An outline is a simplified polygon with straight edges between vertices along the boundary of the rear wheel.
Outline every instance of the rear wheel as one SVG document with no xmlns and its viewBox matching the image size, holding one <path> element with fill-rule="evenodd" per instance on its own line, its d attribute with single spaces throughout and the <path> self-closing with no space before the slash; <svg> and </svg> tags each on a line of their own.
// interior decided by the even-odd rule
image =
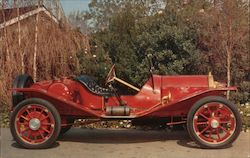
<svg viewBox="0 0 250 158">
<path fill-rule="evenodd" d="M 212 96 L 201 99 L 190 109 L 188 116 L 187 128 L 190 136 L 196 142 L 203 147 L 208 148 L 222 148 L 226 146 L 236 140 L 240 133 L 241 129 L 241 118 L 239 113 L 236 107 L 230 102 L 224 98 L 216 96 Z"/>
<path fill-rule="evenodd" d="M 30 76 L 26 74 L 22 74 L 22 75 L 17 76 L 14 81 L 13 84 L 13 88 L 27 88 L 31 86 L 34 82 L 31 76 Z M 14 107 L 19 103 L 25 99 L 24 95 L 22 94 L 24 93 L 18 92 L 14 92 L 16 91 L 12 92 L 12 99 L 13 107 Z"/>
<path fill-rule="evenodd" d="M 17 143 L 26 148 L 32 149 L 47 148 L 51 146 L 56 140 L 59 134 L 61 126 L 61 121 L 60 116 L 58 112 L 54 106 L 50 103 L 42 99 L 34 98 L 30 98 L 32 99 L 27 99 L 19 103 L 15 108 L 12 114 L 11 113 L 10 126 L 11 132 L 13 136 Z"/>
</svg>

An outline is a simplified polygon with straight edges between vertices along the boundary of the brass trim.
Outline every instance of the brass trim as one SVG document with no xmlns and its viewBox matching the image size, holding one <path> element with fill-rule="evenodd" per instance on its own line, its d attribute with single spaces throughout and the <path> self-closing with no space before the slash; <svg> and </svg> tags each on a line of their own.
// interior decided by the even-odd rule
<svg viewBox="0 0 250 158">
<path fill-rule="evenodd" d="M 209 72 L 208 77 L 208 87 L 211 88 L 216 88 L 216 86 L 213 76 L 211 72 Z"/>
<path fill-rule="evenodd" d="M 169 94 L 165 96 L 162 97 L 162 104 L 167 103 L 171 100 L 172 96 L 170 92 L 169 93 Z"/>
</svg>

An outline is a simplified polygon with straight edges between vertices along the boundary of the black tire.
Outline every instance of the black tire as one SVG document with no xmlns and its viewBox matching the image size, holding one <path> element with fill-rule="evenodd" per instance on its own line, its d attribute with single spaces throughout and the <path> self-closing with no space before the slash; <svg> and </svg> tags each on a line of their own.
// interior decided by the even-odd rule
<svg viewBox="0 0 250 158">
<path fill-rule="evenodd" d="M 236 106 L 226 99 L 222 97 L 216 96 L 210 96 L 203 98 L 196 102 L 191 108 L 188 114 L 187 123 L 187 129 L 190 136 L 194 141 L 202 147 L 205 148 L 213 148 L 215 149 L 220 148 L 224 148 L 226 147 L 235 141 L 239 135 L 241 131 L 242 125 L 242 121 L 240 115 Z M 235 120 L 236 125 L 235 129 L 231 136 L 226 140 L 225 141 L 220 143 L 216 143 L 212 144 L 213 143 L 208 143 L 199 138 L 196 133 L 193 124 L 194 116 L 198 109 L 204 105 L 213 102 L 217 102 L 222 104 L 228 107 L 232 112 L 236 121 Z"/>
<path fill-rule="evenodd" d="M 26 74 L 22 74 L 22 75 L 17 76 L 13 82 L 13 88 L 27 88 L 31 86 L 34 82 L 31 76 L 30 76 Z M 24 94 L 20 92 L 14 92 L 16 91 L 12 92 L 12 102 L 14 108 L 18 103 L 19 103 L 25 99 Z"/>
<path fill-rule="evenodd" d="M 61 119 L 59 114 L 57 110 L 52 104 L 45 100 L 38 98 L 32 98 L 24 100 L 17 105 L 14 109 L 15 110 L 11 113 L 10 122 L 10 129 L 13 137 L 16 141 L 19 144 L 23 147 L 25 148 L 32 149 L 42 149 L 51 147 L 54 142 L 55 144 L 55 142 L 59 135 L 61 128 Z M 46 108 L 52 115 L 55 121 L 54 129 L 53 132 L 49 138 L 43 142 L 38 144 L 35 144 L 29 143 L 20 138 L 20 136 L 18 135 L 15 123 L 16 121 L 16 117 L 18 113 L 24 106 L 30 105 L 32 104 L 39 105 Z"/>
<path fill-rule="evenodd" d="M 72 125 L 69 125 L 65 127 L 61 127 L 60 136 L 61 136 L 67 132 L 71 129 Z M 71 124 L 74 123 L 75 119 L 74 121 L 74 118 L 67 118 L 67 124 Z"/>
</svg>

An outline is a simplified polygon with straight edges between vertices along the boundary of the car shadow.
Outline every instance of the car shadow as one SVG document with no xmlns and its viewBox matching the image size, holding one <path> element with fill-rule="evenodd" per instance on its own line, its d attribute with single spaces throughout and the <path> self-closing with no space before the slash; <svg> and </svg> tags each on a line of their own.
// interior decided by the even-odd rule
<svg viewBox="0 0 250 158">
<path fill-rule="evenodd" d="M 135 143 L 152 142 L 156 141 L 183 140 L 189 140 L 191 141 L 189 137 L 187 132 L 183 130 L 168 131 L 164 130 L 149 130 L 127 129 L 95 129 L 77 128 L 73 128 L 68 131 L 68 132 L 58 139 L 60 141 L 80 142 L 87 143 L 108 144 L 124 144 Z"/>
<path fill-rule="evenodd" d="M 190 139 L 190 138 L 187 131 L 178 129 L 176 130 L 150 130 L 128 129 L 98 129 L 78 128 L 72 128 L 65 134 L 59 137 L 58 140 L 50 149 L 60 146 L 60 142 L 72 142 L 98 144 L 122 144 L 139 143 L 154 142 L 158 141 L 165 142 L 173 140 L 176 140 L 176 143 L 181 146 L 188 148 L 200 149 L 203 150 L 200 146 Z M 11 146 L 17 148 L 24 149 L 18 143 L 14 142 Z M 232 147 L 232 145 L 228 145 L 223 149 Z"/>
<path fill-rule="evenodd" d="M 177 143 L 178 145 L 189 148 L 199 149 L 204 150 L 204 149 L 209 150 L 215 150 L 211 148 L 204 148 L 200 146 L 190 139 L 188 140 L 189 139 L 185 140 L 178 140 Z M 232 144 L 228 144 L 230 145 L 227 145 L 222 148 L 216 149 L 217 150 L 229 148 L 233 147 L 232 146 Z"/>
<path fill-rule="evenodd" d="M 189 148 L 202 149 L 204 149 L 193 141 L 189 136 L 188 132 L 186 130 L 179 128 L 172 130 L 150 130 L 128 129 L 97 129 L 77 128 L 73 128 L 68 131 L 68 132 L 58 139 L 60 141 L 65 142 L 63 141 L 78 142 L 88 143 L 105 144 L 122 144 L 137 143 L 152 142 L 157 141 L 166 142 L 172 140 L 176 140 L 178 145 Z M 228 145 L 223 148 L 223 149 L 232 147 L 232 145 Z"/>
<path fill-rule="evenodd" d="M 12 147 L 20 149 L 26 149 L 20 145 L 16 142 L 15 142 L 11 144 Z M 51 149 L 58 147 L 60 144 L 57 142 L 56 142 L 51 146 L 48 148 Z M 28 150 L 33 150 L 31 149 L 27 149 Z M 38 150 L 40 149 L 36 149 L 34 150 Z M 43 150 L 42 148 L 41 150 Z"/>
</svg>

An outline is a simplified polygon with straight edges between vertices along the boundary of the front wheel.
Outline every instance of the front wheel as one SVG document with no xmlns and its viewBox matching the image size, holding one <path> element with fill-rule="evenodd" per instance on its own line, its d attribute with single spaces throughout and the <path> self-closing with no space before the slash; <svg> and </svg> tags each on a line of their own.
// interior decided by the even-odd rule
<svg viewBox="0 0 250 158">
<path fill-rule="evenodd" d="M 10 128 L 12 135 L 16 141 L 18 143 L 25 148 L 34 149 L 48 148 L 55 142 L 59 134 L 61 127 L 61 121 L 60 116 L 56 108 L 50 103 L 45 100 L 36 98 L 31 98 L 23 101 L 18 104 L 14 109 L 11 115 L 10 122 Z"/>
<path fill-rule="evenodd" d="M 224 98 L 216 96 L 210 96 L 202 99 L 195 103 L 188 113 L 187 129 L 191 138 L 203 147 L 208 148 L 221 148 L 225 147 L 229 144 L 236 140 L 240 133 L 242 124 L 241 118 L 239 113 L 236 107 L 230 102 Z"/>
</svg>

